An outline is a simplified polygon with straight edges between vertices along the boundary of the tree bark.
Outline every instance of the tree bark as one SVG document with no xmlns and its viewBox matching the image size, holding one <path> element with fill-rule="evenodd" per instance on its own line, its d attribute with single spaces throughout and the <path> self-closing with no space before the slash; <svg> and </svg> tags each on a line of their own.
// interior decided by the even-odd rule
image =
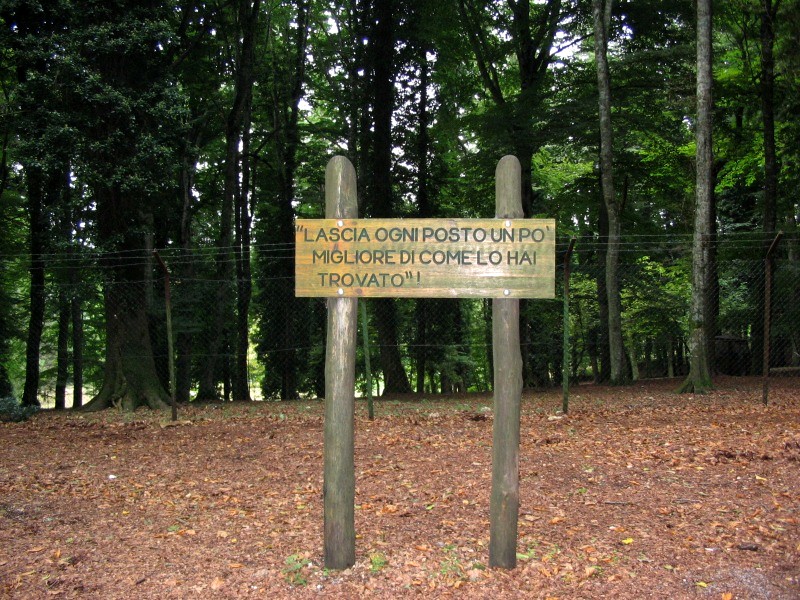
<svg viewBox="0 0 800 600">
<path fill-rule="evenodd" d="M 234 280 L 233 231 L 235 198 L 240 192 L 240 145 L 244 129 L 249 126 L 248 118 L 254 80 L 255 40 L 261 0 L 238 0 L 238 22 L 241 29 L 236 34 L 238 49 L 233 102 L 226 118 L 225 138 L 226 142 L 225 167 L 218 245 L 217 268 L 218 283 L 215 301 L 216 313 L 208 347 L 207 359 L 200 380 L 198 399 L 213 400 L 218 398 L 217 383 L 218 361 L 222 352 L 230 349 L 231 325 L 235 322 L 233 305 L 231 299 Z M 230 368 L 227 359 L 223 368 Z"/>
<path fill-rule="evenodd" d="M 610 379 L 610 349 L 608 331 L 609 333 L 609 315 L 607 285 L 606 268 L 605 258 L 607 254 L 608 238 L 608 215 L 605 203 L 602 199 L 599 204 L 598 229 L 598 243 L 596 280 L 599 323 L 599 327 L 594 334 L 596 342 L 596 350 L 595 354 L 597 362 L 594 378 L 594 383 L 607 383 Z"/>
<path fill-rule="evenodd" d="M 419 63 L 420 77 L 418 109 L 418 126 L 416 150 L 417 172 L 417 213 L 420 218 L 429 218 L 433 216 L 433 212 L 430 200 L 428 159 L 430 150 L 430 137 L 428 129 L 430 124 L 430 116 L 428 108 L 429 67 L 427 59 L 427 49 L 424 45 L 420 48 Z M 415 356 L 416 380 L 416 393 L 420 395 L 425 393 L 425 374 L 427 370 L 428 348 L 428 335 L 430 303 L 428 299 L 417 299 L 415 306 L 416 323 Z"/>
<path fill-rule="evenodd" d="M 774 55 L 775 33 L 774 24 L 779 0 L 761 0 L 760 29 L 761 55 L 760 86 L 763 141 L 764 169 L 764 186 L 762 228 L 764 233 L 763 250 L 764 256 L 775 235 L 777 224 L 777 202 L 779 167 L 776 148 L 774 95 L 775 89 L 775 62 Z M 758 288 L 755 294 L 756 305 L 755 318 L 752 329 L 752 371 L 756 374 L 761 374 L 762 369 L 761 359 L 766 337 L 770 334 L 764 330 L 762 316 L 768 309 L 764 303 L 764 296 Z M 762 267 L 761 276 L 757 278 L 758 284 L 767 279 Z"/>
<path fill-rule="evenodd" d="M 395 39 L 393 21 L 393 0 L 375 0 L 375 7 L 372 46 L 372 58 L 374 66 L 374 101 L 373 105 L 374 123 L 370 202 L 374 217 L 387 218 L 395 216 L 392 189 L 392 120 L 394 105 L 395 51 Z M 398 346 L 397 311 L 395 299 L 383 298 L 373 301 L 379 338 L 381 367 L 384 374 L 384 395 L 398 393 L 411 393 L 411 387 L 403 365 L 400 350 Z"/>
<path fill-rule="evenodd" d="M 692 294 L 690 312 L 690 371 L 679 392 L 703 393 L 712 387 L 711 371 L 709 361 L 709 346 L 707 318 L 709 314 L 710 287 L 709 283 L 710 249 L 714 195 L 714 180 L 712 138 L 712 23 L 711 0 L 697 0 L 697 67 L 696 192 L 692 271 Z"/>
<path fill-rule="evenodd" d="M 235 216 L 235 253 L 237 286 L 236 321 L 236 353 L 234 359 L 233 396 L 234 401 L 250 401 L 248 358 L 249 350 L 249 311 L 252 294 L 251 253 L 251 237 L 252 215 L 250 204 L 251 164 L 249 156 L 251 138 L 248 125 L 243 128 L 241 162 L 241 185 L 236 197 Z M 249 123 L 251 116 L 252 102 L 248 102 L 246 122 Z"/>
<path fill-rule="evenodd" d="M 800 241 L 796 235 L 791 235 L 787 237 L 788 258 L 789 268 L 796 272 L 800 272 Z M 791 363 L 792 366 L 800 366 L 800 328 L 794 327 L 790 333 L 791 351 L 792 358 Z M 797 232 L 800 224 L 800 214 L 798 214 L 798 204 L 793 204 L 789 213 L 786 218 L 787 230 Z M 795 278 L 789 288 L 790 300 L 793 307 L 800 307 L 800 278 Z"/>
<path fill-rule="evenodd" d="M 68 351 L 69 345 L 70 303 L 65 290 L 61 289 L 58 295 L 58 325 L 57 348 L 57 370 L 55 392 L 55 410 L 64 410 L 66 407 L 66 391 L 68 376 L 68 368 L 69 362 Z"/>
<path fill-rule="evenodd" d="M 83 322 L 83 318 L 80 299 L 76 290 L 70 302 L 70 308 L 72 327 L 72 354 L 73 394 L 72 409 L 83 407 L 83 347 L 84 343 Z"/>
<path fill-rule="evenodd" d="M 192 204 L 194 181 L 194 165 L 197 159 L 193 156 L 184 156 L 180 177 L 180 185 L 182 205 L 180 228 L 180 254 L 182 258 L 177 276 L 191 281 L 194 277 L 195 267 L 191 249 L 192 241 Z M 190 401 L 192 382 L 192 361 L 194 350 L 194 334 L 183 330 L 179 327 L 176 342 L 177 359 L 176 364 L 176 403 L 186 403 Z M 188 299 L 176 305 L 178 316 L 182 312 L 187 312 Z M 188 140 L 187 147 L 192 147 L 197 143 L 198 135 L 196 130 Z M 187 287 L 192 284 L 187 283 Z"/>
<path fill-rule="evenodd" d="M 625 383 L 628 379 L 625 367 L 625 351 L 622 330 L 621 312 L 622 312 L 619 278 L 619 261 L 621 226 L 621 204 L 616 197 L 613 174 L 613 135 L 611 119 L 611 105 L 610 74 L 607 55 L 613 0 L 593 0 L 592 5 L 593 14 L 599 102 L 600 130 L 600 171 L 603 200 L 606 208 L 608 219 L 608 238 L 606 252 L 606 291 L 608 299 L 608 336 L 610 356 L 610 382 L 614 385 Z"/>
<path fill-rule="evenodd" d="M 100 392 L 82 408 L 86 411 L 100 410 L 114 406 L 130 413 L 142 405 L 155 409 L 169 409 L 169 395 L 163 387 L 156 371 L 149 335 L 142 283 L 121 281 L 108 284 L 105 291 L 106 321 L 106 348 L 104 377 Z"/>
<path fill-rule="evenodd" d="M 39 367 L 41 338 L 43 329 L 45 305 L 45 266 L 43 257 L 45 234 L 44 201 L 44 175 L 39 167 L 29 166 L 26 168 L 28 195 L 28 205 L 30 224 L 29 237 L 30 259 L 30 296 L 28 330 L 26 346 L 26 375 L 21 403 L 25 406 L 41 406 L 38 398 L 40 371 Z"/>
<path fill-rule="evenodd" d="M 309 30 L 309 3 L 301 0 L 297 5 L 296 25 L 290 77 L 285 94 L 274 102 L 274 124 L 277 132 L 278 152 L 280 160 L 278 175 L 280 194 L 278 217 L 278 229 L 282 242 L 294 249 L 294 223 L 295 213 L 293 205 L 295 197 L 297 162 L 297 153 L 300 143 L 299 121 L 301 100 L 306 77 L 306 52 Z M 285 399 L 298 399 L 298 369 L 295 346 L 297 313 L 302 310 L 294 294 L 293 255 L 291 260 L 283 261 L 279 267 L 279 272 L 283 278 L 279 290 L 283 314 L 281 374 L 281 396 Z"/>
<path fill-rule="evenodd" d="M 143 224 L 140 219 L 142 214 L 139 208 L 140 198 L 123 192 L 118 185 L 99 186 L 93 191 L 97 202 L 98 235 L 102 246 L 115 248 L 105 256 L 103 262 L 107 269 L 107 280 L 104 287 L 106 349 L 103 382 L 97 395 L 81 409 L 88 411 L 94 411 L 116 406 L 128 412 L 142 406 L 158 409 L 169 409 L 169 395 L 158 377 L 150 338 L 147 311 L 147 297 L 142 269 L 149 262 L 144 255 Z"/>
</svg>

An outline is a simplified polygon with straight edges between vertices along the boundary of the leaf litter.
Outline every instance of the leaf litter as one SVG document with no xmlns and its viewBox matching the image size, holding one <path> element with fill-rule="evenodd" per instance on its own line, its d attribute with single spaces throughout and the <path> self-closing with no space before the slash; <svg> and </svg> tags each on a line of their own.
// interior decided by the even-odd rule
<svg viewBox="0 0 800 600">
<path fill-rule="evenodd" d="M 44 412 L 25 424 L 0 424 L 0 598 L 124 598 L 393 597 L 422 594 L 482 598 L 573 598 L 618 597 L 798 598 L 800 592 L 800 384 L 790 377 L 772 380 L 770 406 L 760 405 L 760 379 L 723 378 L 714 392 L 704 396 L 675 396 L 676 381 L 649 381 L 622 388 L 585 385 L 573 387 L 569 415 L 560 415 L 560 390 L 526 392 L 523 396 L 520 455 L 520 514 L 516 569 L 509 571 L 488 568 L 492 425 L 490 396 L 466 395 L 436 400 L 408 398 L 376 401 L 376 421 L 369 421 L 359 400 L 356 421 L 356 565 L 342 572 L 326 570 L 322 560 L 322 402 L 227 404 L 182 407 L 179 425 L 164 427 L 164 414 L 145 411 L 127 415 L 112 410 L 98 415 Z"/>
</svg>

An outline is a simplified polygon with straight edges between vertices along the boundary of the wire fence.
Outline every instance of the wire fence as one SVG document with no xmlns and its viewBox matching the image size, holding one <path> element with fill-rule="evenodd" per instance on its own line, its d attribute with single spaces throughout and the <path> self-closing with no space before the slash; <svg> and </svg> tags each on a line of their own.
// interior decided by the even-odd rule
<svg viewBox="0 0 800 600">
<path fill-rule="evenodd" d="M 170 309 L 177 398 L 182 401 L 197 399 L 282 399 L 324 396 L 326 301 L 294 297 L 292 244 L 254 245 L 247 254 L 234 248 L 164 249 L 159 252 L 170 272 Z M 76 379 L 84 401 L 99 390 L 110 351 L 150 360 L 166 390 L 169 379 L 165 276 L 150 251 L 102 254 L 84 250 L 43 255 L 45 317 L 39 355 L 39 396 L 44 406 L 52 405 L 58 388 L 66 387 L 67 407 L 72 404 Z M 405 393 L 444 394 L 492 390 L 491 301 L 483 299 L 366 299 L 366 318 L 358 321 L 357 394 Z M 771 240 L 759 234 L 718 236 L 711 244 L 717 262 L 709 301 L 716 318 L 709 332 L 713 339 L 714 373 L 734 376 L 761 375 L 765 344 L 769 351 L 770 373 L 800 373 L 800 263 L 797 234 L 784 236 L 773 260 L 769 333 L 764 335 L 766 263 L 764 254 Z M 642 235 L 622 240 L 619 268 L 623 335 L 630 379 L 680 377 L 688 373 L 691 287 L 691 236 Z M 578 238 L 570 263 L 569 346 L 564 353 L 564 271 L 562 261 L 569 239 L 557 240 L 556 299 L 521 302 L 521 340 L 526 387 L 560 385 L 564 359 L 572 381 L 602 381 L 608 377 L 607 308 L 603 242 L 596 238 Z M 18 285 L 10 291 L 13 338 L 3 359 L 17 395 L 25 380 L 26 346 L 30 324 L 30 283 L 17 276 Z M 27 268 L 27 256 L 2 256 L 6 268 Z"/>
</svg>

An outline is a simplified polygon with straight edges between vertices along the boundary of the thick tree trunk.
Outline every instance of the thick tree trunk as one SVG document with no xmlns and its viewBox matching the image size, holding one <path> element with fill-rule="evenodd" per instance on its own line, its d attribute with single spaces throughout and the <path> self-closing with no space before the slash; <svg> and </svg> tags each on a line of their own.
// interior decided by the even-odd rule
<svg viewBox="0 0 800 600">
<path fill-rule="evenodd" d="M 619 270 L 620 226 L 619 216 L 609 211 L 609 237 L 606 258 L 606 290 L 608 301 L 608 342 L 610 366 L 609 380 L 612 385 L 619 385 L 627 382 L 628 378 L 625 361 L 625 350 L 622 331 L 622 312 Z"/>
<path fill-rule="evenodd" d="M 10 397 L 13 392 L 13 387 L 11 384 L 6 367 L 0 363 L 0 398 Z"/>
<path fill-rule="evenodd" d="M 148 325 L 146 283 L 143 279 L 142 270 L 148 259 L 144 254 L 142 212 L 137 208 L 142 199 L 123 193 L 119 186 L 98 186 L 94 191 L 98 206 L 97 213 L 99 239 L 103 245 L 114 249 L 102 261 L 108 268 L 104 292 L 106 340 L 106 352 L 103 381 L 99 393 L 81 409 L 88 411 L 100 410 L 114 406 L 131 412 L 142 405 L 157 409 L 169 409 L 169 394 L 164 388 L 157 374 Z"/>
<path fill-rule="evenodd" d="M 379 355 L 382 370 L 384 374 L 384 395 L 411 393 L 411 387 L 403 365 L 398 344 L 397 330 L 397 308 L 393 299 L 383 298 L 377 298 L 372 301 L 376 315 L 376 324 L 379 336 L 380 351 Z"/>
<path fill-rule="evenodd" d="M 279 194 L 278 220 L 277 227 L 281 243 L 294 250 L 294 207 L 296 183 L 297 153 L 300 142 L 299 122 L 300 106 L 305 80 L 306 53 L 309 29 L 309 6 L 307 2 L 298 2 L 296 14 L 290 76 L 285 91 L 274 99 L 273 116 L 280 163 L 277 167 Z M 293 256 L 279 263 L 277 272 L 282 279 L 278 282 L 279 310 L 283 313 L 280 356 L 281 394 L 282 399 L 295 399 L 299 397 L 298 387 L 297 334 L 298 313 L 302 313 L 301 304 L 294 296 Z"/>
<path fill-rule="evenodd" d="M 141 406 L 147 406 L 154 409 L 169 409 L 169 395 L 160 382 L 156 371 L 149 334 L 145 304 L 145 295 L 140 282 L 109 282 L 105 289 L 106 349 L 104 377 L 99 394 L 82 408 L 86 411 L 96 411 L 114 406 L 130 412 Z"/>
<path fill-rule="evenodd" d="M 693 245 L 692 294 L 690 312 L 690 371 L 679 391 L 703 393 L 712 387 L 708 332 L 709 327 L 706 321 L 709 314 L 710 286 L 710 254 L 714 192 L 712 137 L 712 27 L 711 0 L 697 0 L 697 90 L 696 169 L 697 173 L 694 234 Z"/>
<path fill-rule="evenodd" d="M 71 317 L 71 298 L 67 290 L 67 283 L 72 289 L 72 296 L 76 295 L 78 275 L 74 260 L 75 241 L 72 234 L 73 228 L 71 188 L 69 169 L 65 169 L 61 181 L 61 197 L 57 212 L 60 216 L 58 223 L 58 235 L 62 242 L 69 246 L 66 254 L 68 264 L 61 266 L 60 273 L 66 272 L 69 276 L 57 279 L 60 284 L 58 294 L 58 325 L 55 400 L 54 406 L 55 410 L 62 410 L 66 408 L 66 389 L 68 381 L 69 365 L 69 333 Z"/>
</svg>

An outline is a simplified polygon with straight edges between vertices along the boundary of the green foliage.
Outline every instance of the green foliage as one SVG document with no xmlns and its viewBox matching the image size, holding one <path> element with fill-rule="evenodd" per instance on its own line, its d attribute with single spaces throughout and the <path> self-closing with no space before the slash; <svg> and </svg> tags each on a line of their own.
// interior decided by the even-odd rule
<svg viewBox="0 0 800 600">
<path fill-rule="evenodd" d="M 299 554 L 293 554 L 286 558 L 285 562 L 285 566 L 282 570 L 285 580 L 290 584 L 294 586 L 305 586 L 308 582 L 308 568 L 312 562 L 307 558 Z"/>
<path fill-rule="evenodd" d="M 331 154 L 346 153 L 357 166 L 362 216 L 376 204 L 369 187 L 375 109 L 374 7 L 368 3 L 261 3 L 248 151 L 229 165 L 225 141 L 242 51 L 238 7 L 197 3 L 60 0 L 52 3 L 12 2 L 0 7 L 0 125 L 3 155 L 0 217 L 0 393 L 21 385 L 25 375 L 24 343 L 29 291 L 26 189 L 31 171 L 70 181 L 47 197 L 47 302 L 42 347 L 42 389 L 49 393 L 54 381 L 58 299 L 63 293 L 79 302 L 84 319 L 84 383 L 90 388 L 101 384 L 105 349 L 103 285 L 112 278 L 100 251 L 142 249 L 145 239 L 162 249 L 174 276 L 173 325 L 189 357 L 189 388 L 213 362 L 215 385 L 230 383 L 239 290 L 232 267 L 221 277 L 234 248 L 220 248 L 225 175 L 230 165 L 249 194 L 243 216 L 252 218 L 253 299 L 245 322 L 259 365 L 250 375 L 260 380 L 264 398 L 324 394 L 325 300 L 293 298 L 291 220 L 324 215 L 324 167 Z M 557 218 L 559 238 L 578 237 L 571 309 L 573 376 L 589 375 L 601 354 L 603 324 L 596 285 L 602 277 L 603 254 L 597 162 L 597 93 L 588 2 L 561 2 L 553 47 L 539 31 L 549 68 L 525 78 L 522 22 L 513 20 L 514 3 L 460 3 L 425 1 L 396 5 L 394 27 L 391 198 L 397 216 L 488 217 L 494 214 L 494 168 L 503 154 L 529 150 L 534 213 Z M 677 347 L 685 335 L 689 268 L 687 234 L 691 230 L 694 186 L 694 8 L 689 0 L 614 3 L 610 51 L 616 182 L 624 200 L 622 273 L 625 337 L 646 355 L 673 335 Z M 758 2 L 739 0 L 720 4 L 715 23 L 715 151 L 718 165 L 717 214 L 721 235 L 760 228 L 763 191 Z M 491 384 L 491 302 L 476 300 L 397 301 L 399 354 L 413 386 L 424 361 L 425 390 L 487 390 Z M 798 90 L 797 0 L 784 0 L 776 23 L 776 127 L 781 168 L 779 222 L 796 221 L 797 204 L 787 192 L 800 186 Z M 749 261 L 760 259 L 761 243 L 719 244 L 720 330 L 750 336 L 762 284 Z M 561 303 L 525 302 L 525 362 L 541 384 L 554 382 L 561 363 Z M 152 284 L 145 295 L 157 350 L 165 345 L 159 317 L 164 307 L 161 283 L 145 263 L 130 265 L 134 277 Z M 774 319 L 775 335 L 792 336 L 797 310 L 782 307 Z M 369 328 L 374 380 L 380 381 L 380 338 L 372 310 Z M 776 274 L 778 303 L 792 293 L 794 270 L 785 268 Z M 556 2 L 530 3 L 530 23 L 535 30 L 542 14 Z M 359 349 L 357 384 L 365 392 L 364 355 Z M 208 361 L 209 341 L 220 334 L 218 356 Z M 237 250 L 248 225 L 236 214 Z M 224 324 L 210 305 L 226 302 Z M 119 192 L 126 202 L 107 204 L 108 192 Z"/>
<path fill-rule="evenodd" d="M 388 565 L 388 561 L 386 557 L 383 553 L 378 552 L 370 554 L 369 558 L 370 562 L 370 569 L 372 573 L 377 573 L 384 569 Z"/>
<path fill-rule="evenodd" d="M 10 396 L 2 396 L 0 399 L 0 421 L 7 422 L 20 422 L 28 420 L 39 411 L 39 407 L 33 406 L 23 406 L 14 398 Z"/>
<path fill-rule="evenodd" d="M 666 265 L 646 256 L 636 260 L 635 269 L 629 269 L 625 275 L 626 284 L 623 289 L 623 304 L 625 308 L 623 327 L 627 338 L 639 340 L 664 338 L 679 331 L 687 331 L 685 320 L 691 293 L 687 263 Z"/>
</svg>

